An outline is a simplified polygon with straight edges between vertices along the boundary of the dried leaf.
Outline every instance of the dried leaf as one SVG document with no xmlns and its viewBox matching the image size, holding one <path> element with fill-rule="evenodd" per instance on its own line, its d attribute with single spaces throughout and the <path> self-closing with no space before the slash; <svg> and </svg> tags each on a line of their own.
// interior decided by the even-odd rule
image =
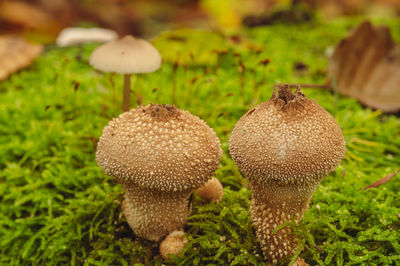
<svg viewBox="0 0 400 266">
<path fill-rule="evenodd" d="M 362 190 L 365 190 L 371 188 L 379 187 L 379 186 L 388 182 L 395 176 L 400 172 L 400 169 L 398 169 L 398 170 L 390 174 L 369 185 Z"/>
<path fill-rule="evenodd" d="M 40 30 L 46 32 L 54 33 L 59 31 L 60 25 L 59 21 L 51 16 L 49 13 L 44 11 L 28 1 L 0 1 L 0 17 L 1 19 L 21 26 L 27 29 L 35 29 Z"/>
<path fill-rule="evenodd" d="M 32 63 L 34 59 L 40 55 L 43 49 L 42 45 L 31 44 L 21 37 L 16 35 L 4 35 L 0 37 L 0 80 L 7 78 L 11 74 L 19 70 L 28 66 Z"/>
<path fill-rule="evenodd" d="M 345 38 L 340 41 L 337 45 L 331 58 L 328 73 L 328 77 L 333 87 L 337 86 L 339 92 L 343 94 L 357 99 L 367 106 L 387 112 L 395 112 L 400 110 L 400 47 L 396 45 L 390 35 L 389 29 L 385 26 L 373 27 L 369 21 L 363 23 L 359 26 Z"/>
</svg>

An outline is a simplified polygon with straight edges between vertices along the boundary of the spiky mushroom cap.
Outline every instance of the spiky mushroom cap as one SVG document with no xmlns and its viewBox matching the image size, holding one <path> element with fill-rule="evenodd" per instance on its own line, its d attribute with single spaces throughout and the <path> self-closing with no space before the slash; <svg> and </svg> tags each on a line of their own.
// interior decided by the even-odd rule
<svg viewBox="0 0 400 266">
<path fill-rule="evenodd" d="M 254 178 L 263 183 L 275 183 L 286 184 L 318 182 L 338 165 L 344 157 L 346 151 L 344 138 L 339 125 L 330 114 L 314 101 L 309 99 L 300 91 L 299 86 L 293 94 L 288 86 L 278 87 L 278 93 L 274 92 L 271 99 L 253 108 L 240 118 L 231 134 L 229 150 L 232 157 L 239 168 L 248 178 Z"/>
<path fill-rule="evenodd" d="M 308 206 L 312 194 L 322 178 L 336 167 L 345 156 L 345 142 L 339 126 L 331 115 L 315 102 L 309 99 L 297 89 L 293 94 L 287 85 L 277 89 L 269 100 L 248 111 L 237 123 L 231 135 L 229 149 L 233 159 L 243 173 L 249 180 L 252 193 L 252 199 L 250 207 L 250 213 L 256 229 L 256 234 L 265 258 L 275 264 L 286 257 L 294 254 L 298 246 L 298 242 L 291 228 L 282 228 L 273 233 L 277 226 L 294 218 L 295 222 L 300 221 Z"/>
<path fill-rule="evenodd" d="M 164 191 L 185 191 L 197 188 L 209 180 L 219 165 L 220 157 L 222 152 L 219 141 L 215 133 L 204 121 L 188 112 L 169 105 L 157 105 L 151 104 L 146 106 L 142 106 L 123 113 L 117 118 L 112 119 L 104 129 L 97 148 L 96 160 L 106 173 L 115 177 L 120 183 L 132 183 L 140 187 Z"/>
<path fill-rule="evenodd" d="M 155 71 L 161 66 L 161 57 L 157 49 L 148 42 L 142 39 L 135 38 L 129 34 L 121 39 L 107 43 L 95 49 L 90 56 L 90 64 L 97 69 L 106 72 L 115 72 L 121 74 L 146 73 Z"/>
</svg>

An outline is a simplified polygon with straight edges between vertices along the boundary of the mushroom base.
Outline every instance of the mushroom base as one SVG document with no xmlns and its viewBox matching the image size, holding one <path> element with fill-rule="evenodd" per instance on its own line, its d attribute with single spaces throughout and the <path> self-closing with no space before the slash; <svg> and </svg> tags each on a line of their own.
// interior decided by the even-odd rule
<svg viewBox="0 0 400 266">
<path fill-rule="evenodd" d="M 313 192 L 315 191 L 316 185 L 282 184 L 260 184 L 253 180 L 250 180 L 250 186 L 253 194 L 250 209 L 252 221 L 256 228 L 256 235 L 259 242 L 265 258 L 269 261 L 275 264 L 287 257 L 293 255 L 298 247 L 297 236 L 293 235 L 291 227 L 284 227 L 274 232 L 275 227 L 293 219 L 297 224 L 302 218 L 304 213 L 309 207 L 309 203 Z"/>
<path fill-rule="evenodd" d="M 172 231 L 182 229 L 191 211 L 191 206 L 190 197 L 193 191 L 175 192 L 162 192 L 154 190 L 141 188 L 130 184 L 129 187 L 122 184 L 125 191 L 125 206 L 123 207 L 123 211 L 129 225 L 137 236 L 145 238 L 154 241 L 158 241 L 163 237 L 167 235 Z"/>
</svg>

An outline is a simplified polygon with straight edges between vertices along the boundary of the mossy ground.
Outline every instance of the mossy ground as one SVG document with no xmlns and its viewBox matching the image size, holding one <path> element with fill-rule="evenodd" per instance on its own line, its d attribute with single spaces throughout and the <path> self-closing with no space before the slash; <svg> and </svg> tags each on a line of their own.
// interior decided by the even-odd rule
<svg viewBox="0 0 400 266">
<path fill-rule="evenodd" d="M 181 257 L 166 261 L 159 256 L 157 244 L 136 238 L 128 226 L 121 212 L 121 201 L 124 195 L 122 189 L 95 164 L 96 141 L 107 121 L 121 113 L 122 76 L 95 72 L 88 64 L 88 58 L 95 45 L 66 48 L 48 46 L 44 54 L 29 68 L 0 83 L 0 265 L 56 265 L 61 264 L 82 265 L 132 265 L 136 264 L 223 265 L 263 264 L 248 212 L 251 191 L 227 152 L 229 135 L 236 122 L 247 110 L 270 97 L 274 83 L 324 83 L 328 59 L 325 51 L 340 40 L 360 19 L 346 19 L 326 23 L 314 23 L 298 26 L 279 25 L 242 30 L 233 38 L 207 32 L 178 31 L 161 35 L 154 41 L 165 59 L 160 71 L 133 78 L 134 98 L 143 97 L 143 103 L 172 103 L 172 88 L 176 87 L 176 105 L 204 119 L 217 133 L 224 151 L 217 177 L 225 187 L 223 201 L 206 205 L 196 196 L 193 203 L 193 213 L 185 227 L 189 240 Z M 396 177 L 381 187 L 364 191 L 361 188 L 400 168 L 400 119 L 393 115 L 387 115 L 361 106 L 356 100 L 321 90 L 304 89 L 304 94 L 316 100 L 335 117 L 342 128 L 347 144 L 347 155 L 341 166 L 321 183 L 312 199 L 311 207 L 296 230 L 304 239 L 298 252 L 311 265 L 400 265 L 400 201 L 399 196 L 400 178 Z M 400 21 L 386 19 L 396 40 L 400 40 Z M 309 67 L 304 73 L 297 72 L 293 66 L 299 60 Z M 268 58 L 271 62 L 265 66 L 259 62 Z"/>
</svg>

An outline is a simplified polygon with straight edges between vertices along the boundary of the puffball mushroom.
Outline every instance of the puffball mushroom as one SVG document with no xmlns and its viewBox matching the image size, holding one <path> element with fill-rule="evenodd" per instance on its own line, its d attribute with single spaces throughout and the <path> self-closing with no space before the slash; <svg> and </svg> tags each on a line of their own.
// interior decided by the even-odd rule
<svg viewBox="0 0 400 266">
<path fill-rule="evenodd" d="M 113 72 L 121 74 L 124 74 L 124 81 L 123 112 L 130 110 L 130 75 L 136 73 L 147 73 L 156 71 L 161 65 L 161 57 L 157 49 L 148 42 L 142 39 L 135 38 L 129 34 L 121 39 L 104 44 L 93 51 L 90 57 L 90 64 L 96 69 L 106 72 Z"/>
<path fill-rule="evenodd" d="M 256 234 L 264 255 L 267 260 L 273 263 L 280 261 L 286 257 L 294 254 L 298 244 L 290 228 L 284 227 L 273 233 L 277 225 L 293 220 L 299 222 L 308 208 L 311 196 L 322 179 L 339 165 L 346 153 L 345 142 L 340 127 L 332 116 L 314 101 L 310 100 L 301 92 L 299 86 L 294 93 L 286 86 L 280 86 L 273 94 L 271 99 L 255 107 L 242 116 L 235 126 L 230 137 L 229 150 L 233 159 L 243 174 L 248 178 L 252 192 L 252 199 L 250 209 L 252 220 L 256 228 Z"/>
<path fill-rule="evenodd" d="M 176 256 L 180 254 L 184 247 L 187 242 L 187 240 L 183 231 L 176 231 L 178 230 L 171 232 L 160 244 L 159 248 L 161 256 L 165 259 L 169 259 L 169 255 L 174 255 Z"/>
<path fill-rule="evenodd" d="M 221 200 L 223 196 L 223 187 L 219 180 L 217 178 L 213 177 L 210 180 L 198 189 L 197 190 L 197 195 L 204 201 L 206 201 L 217 202 Z"/>
<path fill-rule="evenodd" d="M 101 168 L 109 175 L 113 176 L 122 186 L 125 191 L 125 205 L 123 211 L 130 226 L 137 235 L 149 240 L 158 241 L 171 232 L 183 228 L 187 217 L 191 210 L 191 195 L 193 191 L 208 181 L 219 166 L 221 154 L 220 142 L 215 133 L 204 121 L 188 112 L 169 105 L 156 105 L 150 104 L 123 113 L 117 118 L 112 119 L 104 129 L 97 146 L 96 159 Z"/>
</svg>

